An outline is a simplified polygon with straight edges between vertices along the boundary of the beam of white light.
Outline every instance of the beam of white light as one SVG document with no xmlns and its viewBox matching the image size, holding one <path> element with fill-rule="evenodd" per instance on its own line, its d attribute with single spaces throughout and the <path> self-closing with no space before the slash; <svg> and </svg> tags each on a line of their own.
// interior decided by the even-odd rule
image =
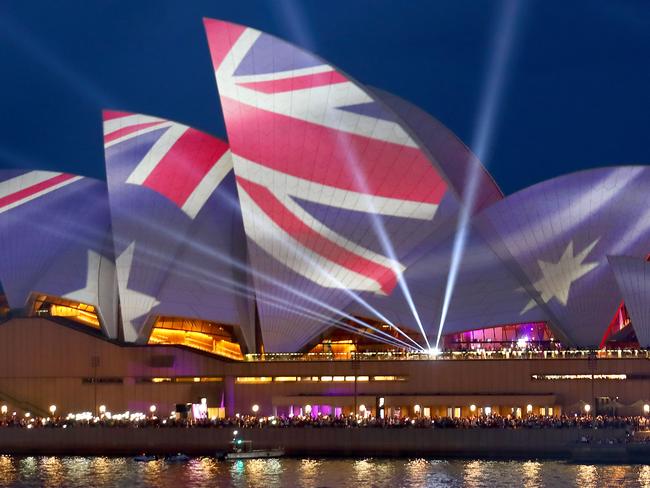
<svg viewBox="0 0 650 488">
<path fill-rule="evenodd" d="M 503 0 L 499 19 L 497 23 L 490 52 L 489 66 L 474 134 L 472 148 L 477 157 L 477 161 L 470 165 L 465 188 L 462 193 L 463 200 L 459 214 L 446 287 L 443 302 L 435 349 L 439 349 L 440 340 L 449 309 L 466 243 L 467 237 L 476 199 L 481 169 L 479 161 L 487 165 L 497 121 L 497 111 L 500 105 L 506 80 L 507 69 L 511 56 L 516 34 L 517 21 L 520 16 L 520 0 Z"/>
<path fill-rule="evenodd" d="M 184 245 L 195 251 L 217 259 L 245 272 L 264 280 L 291 293 L 304 299 L 322 309 L 325 309 L 336 315 L 352 321 L 363 327 L 366 327 L 381 335 L 401 344 L 400 347 L 412 348 L 414 347 L 357 318 L 322 301 L 308 295 L 298 289 L 284 283 L 272 277 L 253 269 L 247 264 L 240 261 L 226 254 L 218 252 L 216 249 L 206 246 L 195 241 L 187 241 L 173 233 L 169 229 L 154 222 L 141 218 L 133 216 L 129 218 L 138 220 L 143 227 L 155 228 L 157 232 L 162 232 L 166 234 L 171 238 L 177 241 L 178 245 Z M 205 273 L 204 269 L 197 268 L 192 270 L 193 273 Z M 415 345 L 417 349 L 422 350 L 421 346 L 406 335 Z M 154 250 L 142 250 L 142 252 L 149 253 L 155 256 Z M 337 320 L 321 314 L 331 321 Z M 311 313 L 318 314 L 319 312 L 307 309 Z M 261 292 L 255 291 L 256 295 Z M 217 278 L 216 273 L 213 278 Z M 293 303 L 292 307 L 297 307 Z"/>
<path fill-rule="evenodd" d="M 302 259 L 306 261 L 320 274 L 325 277 L 327 281 L 335 283 L 338 290 L 349 296 L 353 300 L 365 307 L 373 315 L 391 326 L 402 336 L 411 342 L 417 349 L 424 350 L 422 346 L 405 333 L 391 321 L 387 317 L 352 290 L 344 283 L 322 266 L 305 252 L 297 246 L 292 246 L 291 251 Z M 265 225 L 265 220 L 256 224 L 260 226 Z M 255 276 L 259 276 L 259 272 L 255 271 L 251 271 Z M 396 267 L 397 265 L 396 260 L 391 260 Z M 230 202 L 231 206 L 236 203 Z M 319 299 L 318 303 L 323 304 Z M 339 309 L 338 313 L 343 313 Z M 398 277 L 402 275 L 398 274 Z"/>
<path fill-rule="evenodd" d="M 360 169 L 357 155 L 352 145 L 347 143 L 347 138 L 344 138 L 346 150 L 348 157 L 350 168 L 352 169 L 356 184 L 360 187 L 374 231 L 379 240 L 385 255 L 389 258 L 391 265 L 391 269 L 396 277 L 398 285 L 403 295 L 421 333 L 425 341 L 427 351 L 431 347 L 418 312 L 407 284 L 404 278 L 391 240 L 385 228 L 384 224 L 375 207 L 373 200 L 369 197 L 370 193 L 366 180 L 365 175 Z M 420 344 L 421 349 L 426 350 Z"/>
</svg>

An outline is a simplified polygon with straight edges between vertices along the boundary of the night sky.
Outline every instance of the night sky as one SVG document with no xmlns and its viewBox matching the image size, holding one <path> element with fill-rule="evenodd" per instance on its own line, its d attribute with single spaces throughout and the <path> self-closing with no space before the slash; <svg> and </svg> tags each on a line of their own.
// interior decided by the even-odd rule
<svg viewBox="0 0 650 488">
<path fill-rule="evenodd" d="M 297 0 L 65 1 L 1 0 L 0 5 L 0 167 L 57 169 L 104 179 L 101 125 L 101 108 L 111 107 L 173 119 L 223 137 L 225 132 L 202 23 L 204 16 L 239 22 L 275 34 L 320 55 L 361 82 L 385 89 L 413 102 L 437 117 L 472 148 L 489 67 L 494 65 L 494 37 L 504 8 L 499 0 Z M 650 0 L 524 1 L 519 5 L 511 48 L 504 72 L 501 98 L 490 121 L 494 128 L 482 160 L 506 194 L 563 173 L 599 166 L 650 162 Z"/>
</svg>

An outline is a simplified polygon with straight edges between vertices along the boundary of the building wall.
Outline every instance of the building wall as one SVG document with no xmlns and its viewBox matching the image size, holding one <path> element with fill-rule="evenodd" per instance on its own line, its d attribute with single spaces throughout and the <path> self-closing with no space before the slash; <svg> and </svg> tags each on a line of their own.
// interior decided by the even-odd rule
<svg viewBox="0 0 650 488">
<path fill-rule="evenodd" d="M 387 408 L 411 415 L 416 404 L 438 414 L 446 414 L 447 407 L 461 407 L 462 416 L 470 414 L 469 406 L 473 404 L 480 408 L 490 406 L 495 412 L 510 413 L 512 407 L 524 408 L 531 403 L 536 414 L 541 406 L 568 413 L 581 409 L 584 403 L 593 404 L 593 397 L 617 397 L 621 405 L 633 405 L 626 411 L 620 407 L 619 413 L 642 413 L 643 404 L 650 401 L 650 362 L 645 359 L 563 359 L 455 360 L 333 361 L 231 362 L 187 349 L 173 346 L 122 346 L 44 319 L 13 319 L 0 326 L 0 402 L 17 411 L 45 412 L 50 404 L 56 405 L 58 413 L 93 411 L 103 404 L 112 412 L 135 411 L 146 412 L 152 403 L 165 415 L 178 403 L 195 402 L 205 396 L 210 406 L 219 406 L 223 402 L 229 415 L 251 413 L 253 405 L 259 405 L 261 414 L 286 413 L 290 405 L 294 405 L 294 413 L 306 405 L 339 406 L 346 412 L 355 408 L 355 382 L 316 382 L 306 381 L 242 384 L 237 381 L 238 377 L 385 376 L 403 377 L 403 381 L 357 381 L 357 406 L 363 404 L 372 410 L 378 397 L 384 397 Z M 589 375 L 626 374 L 637 379 L 617 380 L 533 380 L 532 375 Z M 142 383 L 141 378 L 186 378 L 184 383 Z M 220 379 L 215 382 L 193 382 L 194 377 Z M 93 378 L 123 382 L 119 383 L 87 382 Z"/>
</svg>

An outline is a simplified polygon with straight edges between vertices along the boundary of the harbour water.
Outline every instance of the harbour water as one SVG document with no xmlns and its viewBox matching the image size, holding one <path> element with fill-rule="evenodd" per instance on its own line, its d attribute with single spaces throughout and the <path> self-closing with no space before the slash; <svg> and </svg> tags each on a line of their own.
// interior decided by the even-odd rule
<svg viewBox="0 0 650 488">
<path fill-rule="evenodd" d="M 0 486 L 29 487 L 205 487 L 209 486 L 274 488 L 278 487 L 331 488 L 391 487 L 491 487 L 506 486 L 531 488 L 540 487 L 650 487 L 650 465 L 594 465 L 572 464 L 560 461 L 534 461 L 442 460 L 413 459 L 306 459 L 253 460 L 232 462 L 221 461 L 211 458 L 195 458 L 186 463 L 169 463 L 161 460 L 147 463 L 137 463 L 128 458 L 90 457 L 26 457 L 0 456 Z"/>
</svg>

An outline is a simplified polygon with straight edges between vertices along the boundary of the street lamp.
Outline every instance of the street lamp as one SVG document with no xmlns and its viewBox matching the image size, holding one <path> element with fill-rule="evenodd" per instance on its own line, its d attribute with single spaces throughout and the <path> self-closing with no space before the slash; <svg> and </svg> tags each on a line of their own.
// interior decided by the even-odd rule
<svg viewBox="0 0 650 488">
<path fill-rule="evenodd" d="M 476 406 L 475 404 L 471 404 L 469 408 L 472 413 L 474 413 L 475 412 L 477 407 Z"/>
<path fill-rule="evenodd" d="M 259 407 L 260 409 L 259 405 L 255 404 L 253 405 L 252 406 L 252 411 L 255 415 L 256 414 L 259 412 Z"/>
<path fill-rule="evenodd" d="M 156 411 L 156 407 L 155 405 L 151 405 L 149 409 L 150 413 L 153 415 Z"/>
<path fill-rule="evenodd" d="M 57 409 L 56 405 L 52 404 L 54 405 L 50 405 L 49 410 L 50 413 L 53 417 Z"/>
<path fill-rule="evenodd" d="M 587 404 L 584 405 L 584 410 L 586 414 L 590 414 L 589 413 L 591 409 L 591 405 Z"/>
</svg>

